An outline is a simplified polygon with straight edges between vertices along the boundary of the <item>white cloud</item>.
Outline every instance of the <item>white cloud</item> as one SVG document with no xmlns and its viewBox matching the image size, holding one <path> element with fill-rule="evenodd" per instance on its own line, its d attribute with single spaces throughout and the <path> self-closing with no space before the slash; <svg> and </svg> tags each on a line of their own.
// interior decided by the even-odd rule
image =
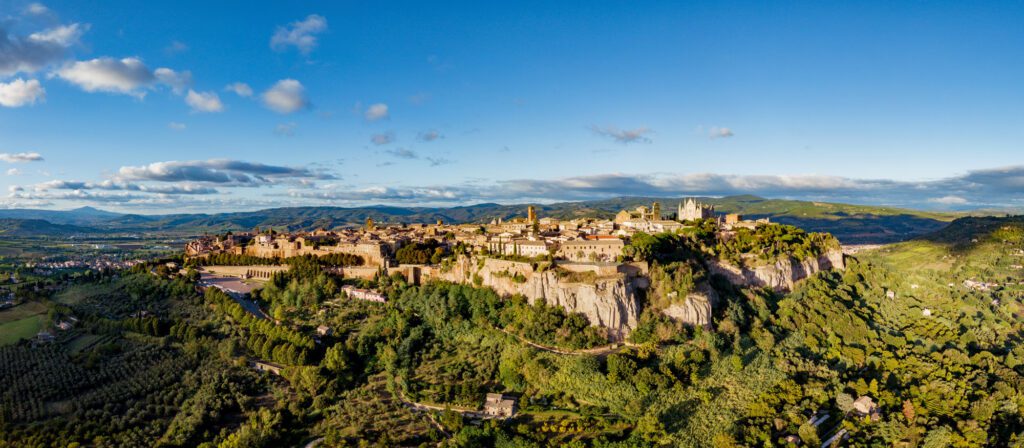
<svg viewBox="0 0 1024 448">
<path fill-rule="evenodd" d="M 88 92 L 106 92 L 126 94 L 141 97 L 146 94 L 140 90 L 154 83 L 156 77 L 139 58 L 131 58 L 115 59 L 106 57 L 83 61 L 78 61 L 66 65 L 57 71 L 57 76 L 78 86 Z"/>
<path fill-rule="evenodd" d="M 168 128 L 169 128 L 176 131 L 181 131 L 185 130 L 188 126 L 184 123 L 176 122 L 171 122 L 168 124 Z"/>
<path fill-rule="evenodd" d="M 274 84 L 273 86 L 262 94 L 263 103 L 268 108 L 282 114 L 290 114 L 308 107 L 308 101 L 305 95 L 305 89 L 299 81 L 292 79 L 283 79 Z"/>
<path fill-rule="evenodd" d="M 27 105 L 33 105 L 38 101 L 45 99 L 45 89 L 40 85 L 39 81 L 34 79 L 26 80 L 19 78 L 7 83 L 0 82 L 0 106 L 13 108 L 20 107 Z"/>
<path fill-rule="evenodd" d="M 327 22 L 325 18 L 316 14 L 312 14 L 302 21 L 293 22 L 286 26 L 278 27 L 271 39 L 270 46 L 274 51 L 283 51 L 290 47 L 296 47 L 303 55 L 307 55 L 317 46 L 317 39 L 316 35 L 327 30 Z"/>
<path fill-rule="evenodd" d="M 375 121 L 389 117 L 389 109 L 387 104 L 381 103 L 377 103 L 369 106 L 364 113 L 364 117 L 369 121 Z"/>
<path fill-rule="evenodd" d="M 963 197 L 951 195 L 941 197 L 928 199 L 928 203 L 929 202 L 945 205 L 963 205 L 969 203 L 969 201 Z"/>
<path fill-rule="evenodd" d="M 89 92 L 103 92 L 123 94 L 143 98 L 147 90 L 158 84 L 170 87 L 175 94 L 182 95 L 192 85 L 192 74 L 188 71 L 177 71 L 167 68 L 158 68 L 152 72 L 139 58 L 129 57 L 120 59 L 103 57 L 90 60 L 68 63 L 56 71 L 55 75 Z"/>
<path fill-rule="evenodd" d="M 50 14 L 51 12 L 49 8 L 42 4 L 37 2 L 33 2 L 26 6 L 25 11 L 24 9 L 25 14 L 41 16 Z"/>
<path fill-rule="evenodd" d="M 225 89 L 226 91 L 230 91 L 241 97 L 251 97 L 253 94 L 253 90 L 248 84 L 240 82 L 236 82 L 226 86 Z"/>
<path fill-rule="evenodd" d="M 87 24 L 72 23 L 68 25 L 63 25 L 37 32 L 29 35 L 29 40 L 37 43 L 52 44 L 62 47 L 69 47 L 78 43 L 80 38 L 91 26 Z"/>
<path fill-rule="evenodd" d="M 734 132 L 730 128 L 726 127 L 711 127 L 709 130 L 709 136 L 711 139 L 722 138 L 728 138 L 734 136 Z"/>
<path fill-rule="evenodd" d="M 22 174 L 20 170 L 17 168 L 11 168 L 6 171 L 7 176 L 17 176 Z"/>
<path fill-rule="evenodd" d="M 220 192 L 214 188 L 190 183 L 184 183 L 173 185 L 152 185 L 106 180 L 99 182 L 91 182 L 60 180 L 52 180 L 31 186 L 32 190 L 36 192 L 44 192 L 54 190 L 70 190 L 77 191 L 94 190 L 117 191 L 128 191 L 163 194 L 174 194 L 195 195 L 216 194 Z"/>
<path fill-rule="evenodd" d="M 200 112 L 221 112 L 224 108 L 219 96 L 213 92 L 197 92 L 190 89 L 185 99 L 186 103 L 191 107 L 193 111 Z"/>
<path fill-rule="evenodd" d="M 141 166 L 123 166 L 118 172 L 119 180 L 143 180 L 165 182 L 200 182 L 218 184 L 251 185 L 269 184 L 277 180 L 298 179 L 334 179 L 333 175 L 304 168 L 299 168 L 269 165 L 229 159 L 209 159 L 211 160 L 157 162 Z"/>
<path fill-rule="evenodd" d="M 192 76 L 190 71 L 177 72 L 168 68 L 157 68 L 153 74 L 157 81 L 170 87 L 174 93 L 179 95 L 185 92 L 192 84 Z"/>
<path fill-rule="evenodd" d="M 634 129 L 622 129 L 612 126 L 607 126 L 601 127 L 595 126 L 591 126 L 591 130 L 596 134 L 611 139 L 616 142 L 621 144 L 642 143 L 650 143 L 651 141 L 648 135 L 654 131 L 646 127 L 642 127 Z"/>
<path fill-rule="evenodd" d="M 80 35 L 88 29 L 88 25 L 73 24 L 60 26 L 30 34 L 29 36 L 19 36 L 9 32 L 7 26 L 18 26 L 18 22 L 0 21 L 0 77 L 16 74 L 20 72 L 31 73 L 60 60 L 65 54 L 68 47 L 77 43 Z"/>
<path fill-rule="evenodd" d="M 19 153 L 0 153 L 0 161 L 11 163 L 38 162 L 44 160 L 40 153 L 34 152 L 23 152 Z"/>
</svg>

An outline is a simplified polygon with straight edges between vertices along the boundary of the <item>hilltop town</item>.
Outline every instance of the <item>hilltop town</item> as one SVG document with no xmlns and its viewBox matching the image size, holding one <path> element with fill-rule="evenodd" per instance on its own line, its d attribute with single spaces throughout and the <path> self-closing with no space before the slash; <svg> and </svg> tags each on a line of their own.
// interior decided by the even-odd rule
<svg viewBox="0 0 1024 448">
<path fill-rule="evenodd" d="M 405 264 L 397 257 L 402 249 L 418 244 L 429 244 L 439 253 L 447 253 L 459 246 L 468 253 L 525 259 L 542 258 L 571 262 L 614 263 L 622 260 L 624 248 L 635 233 L 677 232 L 706 220 L 712 220 L 719 226 L 721 238 L 728 239 L 733 229 L 750 228 L 769 223 L 767 219 L 745 220 L 738 214 L 717 215 L 713 206 L 689 199 L 678 205 L 676 214 L 663 214 L 659 203 L 619 212 L 613 220 L 585 218 L 566 220 L 537 216 L 534 206 L 527 207 L 526 216 L 509 220 L 495 219 L 487 223 L 449 224 L 443 222 L 415 224 L 379 224 L 368 218 L 364 227 L 289 233 L 282 233 L 271 230 L 208 236 L 189 242 L 185 249 L 187 257 L 200 258 L 220 254 L 242 255 L 267 259 L 282 259 L 301 256 L 320 256 L 343 254 L 358 257 L 362 266 L 372 269 L 348 269 L 352 275 L 358 276 L 376 273 L 377 268 L 395 268 Z"/>
<path fill-rule="evenodd" d="M 204 237 L 187 244 L 188 263 L 201 265 L 202 284 L 216 287 L 236 297 L 245 297 L 278 272 L 289 270 L 287 260 L 307 256 L 325 262 L 329 271 L 343 278 L 368 280 L 397 274 L 410 284 L 421 284 L 430 279 L 488 287 L 505 297 L 522 296 L 532 303 L 540 302 L 583 315 L 610 340 L 624 340 L 638 325 L 644 308 L 641 298 L 649 288 L 659 297 L 651 299 L 666 316 L 691 325 L 708 326 L 717 296 L 705 279 L 714 273 L 739 285 L 788 290 L 797 281 L 820 270 L 843 267 L 843 258 L 834 239 L 817 241 L 820 246 L 807 253 L 767 254 L 773 243 L 759 243 L 764 248 L 747 247 L 754 241 L 773 241 L 799 229 L 771 224 L 768 220 L 746 220 L 735 214 L 718 215 L 712 206 L 690 199 L 679 203 L 675 213 L 665 215 L 659 203 L 619 212 L 613 220 L 587 218 L 562 220 L 538 216 L 533 206 L 528 207 L 525 216 L 508 220 L 494 219 L 487 223 L 453 224 L 449 223 L 380 225 L 368 219 L 363 227 L 280 234 L 272 230 Z M 657 272 L 651 273 L 651 254 L 644 255 L 633 246 L 656 244 L 651 235 L 684 235 L 705 240 L 697 249 L 666 248 L 662 250 L 706 253 L 682 268 L 655 266 Z M 661 286 L 667 268 L 671 279 L 679 268 L 694 278 L 667 291 Z M 744 231 L 743 242 L 732 241 Z M 810 236 L 800 231 L 799 242 Z M 359 291 L 360 295 L 371 295 L 373 291 Z M 825 243 L 837 246 L 829 252 Z"/>
</svg>

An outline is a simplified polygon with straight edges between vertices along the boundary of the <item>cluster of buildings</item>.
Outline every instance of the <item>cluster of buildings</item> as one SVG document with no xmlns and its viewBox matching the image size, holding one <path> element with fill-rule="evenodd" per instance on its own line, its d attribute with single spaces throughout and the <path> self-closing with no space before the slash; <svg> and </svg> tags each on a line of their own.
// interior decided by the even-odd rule
<svg viewBox="0 0 1024 448">
<path fill-rule="evenodd" d="M 203 257 L 211 254 L 226 253 L 271 258 L 284 258 L 307 255 L 348 254 L 358 256 L 365 267 L 384 268 L 396 266 L 395 253 L 406 245 L 432 239 L 449 248 L 461 244 L 478 254 L 530 258 L 549 258 L 574 262 L 617 262 L 631 236 L 637 232 L 654 233 L 678 231 L 700 220 L 714 219 L 725 231 L 732 227 L 753 227 L 767 220 L 748 221 L 736 214 L 718 215 L 712 206 L 689 199 L 679 204 L 674 215 L 664 215 L 659 203 L 619 212 L 614 219 L 579 218 L 568 220 L 537 216 L 535 206 L 528 207 L 526 216 L 507 220 L 498 218 L 484 224 L 446 224 L 440 221 L 430 224 L 378 225 L 369 219 L 363 227 L 297 233 L 255 232 L 203 238 L 189 242 L 185 254 L 190 257 Z"/>
<path fill-rule="evenodd" d="M 55 261 L 47 261 L 36 263 L 26 263 L 26 267 L 33 269 L 35 274 L 46 275 L 52 274 L 55 271 L 73 269 L 112 270 L 128 269 L 145 261 L 140 259 L 128 260 L 121 260 L 112 258 L 100 257 L 95 258 L 79 259 Z"/>
</svg>

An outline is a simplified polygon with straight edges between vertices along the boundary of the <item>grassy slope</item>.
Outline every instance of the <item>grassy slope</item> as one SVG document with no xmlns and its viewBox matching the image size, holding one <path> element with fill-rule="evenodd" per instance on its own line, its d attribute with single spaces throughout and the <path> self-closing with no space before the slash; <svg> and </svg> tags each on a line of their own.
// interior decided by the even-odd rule
<svg viewBox="0 0 1024 448">
<path fill-rule="evenodd" d="M 949 226 L 941 230 L 916 239 L 865 253 L 861 256 L 870 261 L 883 265 L 889 269 L 904 274 L 919 277 L 941 274 L 960 281 L 971 278 L 981 281 L 992 281 L 1008 283 L 1015 279 L 1024 281 L 1024 271 L 1012 267 L 1024 265 L 1024 256 L 1020 252 L 1024 247 L 1024 216 L 1007 218 L 973 217 L 958 219 Z"/>
<path fill-rule="evenodd" d="M 47 309 L 45 305 L 35 302 L 29 302 L 4 311 L 0 312 L 0 346 L 9 345 L 15 343 L 24 338 L 30 338 L 34 336 L 41 330 Z"/>
<path fill-rule="evenodd" d="M 30 338 L 34 336 L 41 330 L 42 326 L 43 316 L 38 315 L 11 322 L 0 325 L 0 346 L 10 345 L 15 343 L 22 339 Z"/>
</svg>

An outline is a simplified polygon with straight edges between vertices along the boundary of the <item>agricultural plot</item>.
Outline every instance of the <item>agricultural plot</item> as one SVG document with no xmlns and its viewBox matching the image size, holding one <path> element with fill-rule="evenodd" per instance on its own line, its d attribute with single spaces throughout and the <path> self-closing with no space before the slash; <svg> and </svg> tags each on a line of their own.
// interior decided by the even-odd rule
<svg viewBox="0 0 1024 448">
<path fill-rule="evenodd" d="M 21 340 L 31 338 L 37 334 L 42 328 L 45 320 L 45 315 L 48 309 L 44 304 L 36 302 L 28 302 L 0 312 L 0 346 L 4 346 L 16 343 Z"/>
<path fill-rule="evenodd" d="M 4 346 L 14 344 L 23 339 L 29 339 L 36 335 L 43 327 L 44 316 L 37 315 L 6 323 L 0 325 L 0 346 Z"/>
<path fill-rule="evenodd" d="M 325 435 L 325 441 L 327 446 L 346 446 L 350 443 L 359 440 L 375 440 L 389 446 L 414 446 L 420 443 L 435 439 L 438 435 L 426 415 L 414 412 L 410 407 L 404 404 L 388 390 L 386 375 L 377 375 L 362 387 L 344 393 L 335 407 L 327 411 L 327 417 L 321 424 L 321 429 Z"/>
</svg>

